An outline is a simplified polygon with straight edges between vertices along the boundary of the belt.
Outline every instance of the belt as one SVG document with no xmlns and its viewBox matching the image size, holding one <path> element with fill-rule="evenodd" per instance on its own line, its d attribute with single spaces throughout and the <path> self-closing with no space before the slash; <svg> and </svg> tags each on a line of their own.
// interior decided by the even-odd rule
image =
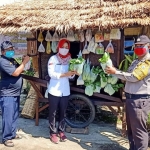
<svg viewBox="0 0 150 150">
<path fill-rule="evenodd" d="M 150 95 L 146 94 L 133 94 L 125 93 L 126 98 L 135 99 L 141 99 L 139 98 L 144 99 L 149 99 L 150 97 Z"/>
</svg>

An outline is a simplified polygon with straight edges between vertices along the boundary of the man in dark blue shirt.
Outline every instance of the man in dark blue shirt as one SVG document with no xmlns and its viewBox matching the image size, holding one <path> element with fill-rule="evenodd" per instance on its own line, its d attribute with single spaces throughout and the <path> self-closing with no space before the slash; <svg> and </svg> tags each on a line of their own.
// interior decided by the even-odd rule
<svg viewBox="0 0 150 150">
<path fill-rule="evenodd" d="M 20 65 L 16 62 L 14 58 L 11 58 L 14 56 L 14 52 L 12 43 L 8 41 L 4 41 L 1 45 L 1 53 L 2 55 L 0 59 L 0 77 L 1 75 L 0 82 L 0 103 L 2 110 L 2 126 L 3 124 L 2 131 L 2 142 L 3 142 L 5 146 L 12 147 L 14 146 L 12 139 L 17 139 L 21 138 L 20 136 L 16 134 L 17 129 L 16 126 L 17 119 L 19 115 L 20 94 L 21 93 L 22 83 L 23 83 L 22 80 L 21 73 L 23 72 L 25 65 L 29 60 L 29 56 L 27 56 L 23 57 L 22 62 Z"/>
</svg>

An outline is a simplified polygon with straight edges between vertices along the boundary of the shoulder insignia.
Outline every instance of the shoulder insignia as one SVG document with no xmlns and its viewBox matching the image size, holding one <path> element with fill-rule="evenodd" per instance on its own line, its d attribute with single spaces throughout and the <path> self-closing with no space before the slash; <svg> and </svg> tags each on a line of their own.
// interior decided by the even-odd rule
<svg viewBox="0 0 150 150">
<path fill-rule="evenodd" d="M 138 65 L 133 71 L 133 75 L 139 80 L 141 80 L 147 76 L 149 72 L 150 66 L 150 62 L 147 60 L 143 62 Z"/>
</svg>

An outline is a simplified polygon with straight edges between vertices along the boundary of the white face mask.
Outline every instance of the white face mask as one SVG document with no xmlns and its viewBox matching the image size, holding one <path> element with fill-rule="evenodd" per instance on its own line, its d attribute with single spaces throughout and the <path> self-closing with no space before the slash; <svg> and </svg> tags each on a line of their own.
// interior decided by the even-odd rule
<svg viewBox="0 0 150 150">
<path fill-rule="evenodd" d="M 64 56 L 68 54 L 69 50 L 70 49 L 63 48 L 59 48 L 59 53 Z"/>
</svg>

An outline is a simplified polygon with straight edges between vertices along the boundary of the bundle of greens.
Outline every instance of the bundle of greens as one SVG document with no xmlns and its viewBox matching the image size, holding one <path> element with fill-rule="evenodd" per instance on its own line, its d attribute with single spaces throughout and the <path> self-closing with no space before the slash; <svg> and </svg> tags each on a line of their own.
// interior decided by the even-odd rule
<svg viewBox="0 0 150 150">
<path fill-rule="evenodd" d="M 104 71 L 105 73 L 105 68 L 108 66 L 112 67 L 110 66 L 112 66 L 112 62 L 110 58 L 109 53 L 107 53 L 105 52 L 103 56 L 101 56 L 103 57 L 99 59 L 100 64 L 102 68 Z"/>
<path fill-rule="evenodd" d="M 78 57 L 80 58 L 72 59 L 69 61 L 69 70 L 72 71 L 77 71 L 78 74 L 81 75 L 83 70 L 83 68 L 85 61 L 82 57 Z"/>
</svg>

